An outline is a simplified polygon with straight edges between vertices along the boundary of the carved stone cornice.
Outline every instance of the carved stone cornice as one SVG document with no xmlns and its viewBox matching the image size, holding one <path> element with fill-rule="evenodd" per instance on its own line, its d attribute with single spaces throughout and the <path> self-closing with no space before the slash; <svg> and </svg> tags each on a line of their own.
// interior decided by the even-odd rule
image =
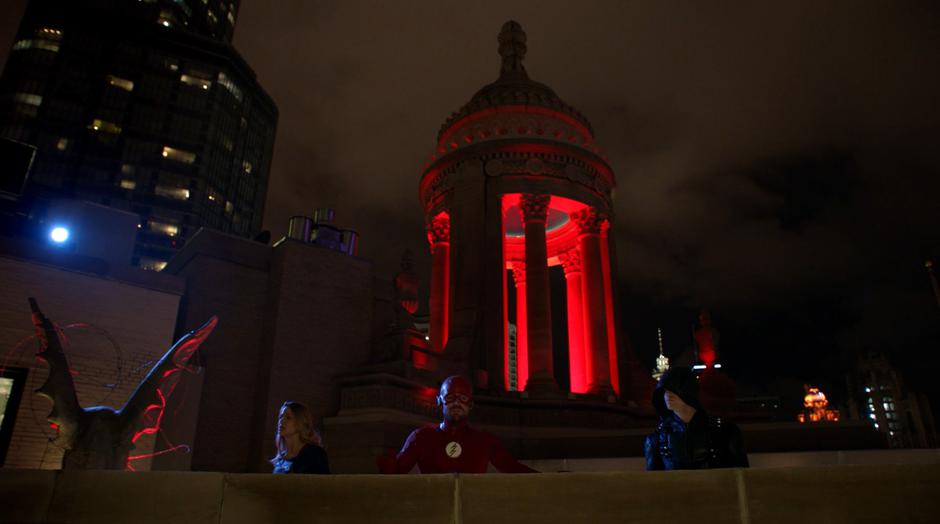
<svg viewBox="0 0 940 524">
<path fill-rule="evenodd" d="M 580 234 L 600 234 L 602 224 L 607 218 L 607 214 L 596 210 L 592 208 L 586 208 L 570 214 L 570 218 L 574 221 L 578 228 Z"/>
<path fill-rule="evenodd" d="M 427 226 L 428 240 L 432 245 L 444 243 L 449 243 L 450 239 L 450 226 L 449 219 L 446 215 L 434 218 Z"/>
<path fill-rule="evenodd" d="M 519 207 L 522 217 L 523 223 L 526 224 L 533 221 L 545 222 L 547 219 L 548 206 L 551 198 L 550 195 L 545 195 L 523 194 L 520 198 L 519 203 Z"/>
<path fill-rule="evenodd" d="M 579 273 L 581 270 L 581 262 L 580 251 L 577 249 L 572 249 L 559 255 L 558 257 L 561 262 L 566 276 L 571 273 Z"/>
<path fill-rule="evenodd" d="M 516 286 L 523 285 L 525 282 L 525 278 L 526 274 L 525 269 L 525 262 L 512 262 L 512 269 L 513 279 Z"/>
<path fill-rule="evenodd" d="M 483 174 L 488 177 L 500 177 L 511 178 L 521 176 L 530 179 L 534 174 L 554 182 L 569 182 L 598 195 L 605 203 L 605 207 L 610 205 L 612 191 L 615 185 L 613 174 L 608 165 L 599 157 L 588 154 L 580 154 L 570 148 L 553 146 L 553 151 L 546 152 L 544 145 L 532 145 L 533 151 L 520 150 L 522 144 L 496 145 L 490 150 L 481 145 L 476 150 L 465 155 L 458 151 L 450 154 L 448 159 L 434 162 L 426 167 L 419 189 L 420 198 L 427 212 L 448 193 L 454 190 L 458 170 L 466 161 L 483 162 Z M 540 169 L 534 173 L 532 160 L 538 160 Z"/>
</svg>

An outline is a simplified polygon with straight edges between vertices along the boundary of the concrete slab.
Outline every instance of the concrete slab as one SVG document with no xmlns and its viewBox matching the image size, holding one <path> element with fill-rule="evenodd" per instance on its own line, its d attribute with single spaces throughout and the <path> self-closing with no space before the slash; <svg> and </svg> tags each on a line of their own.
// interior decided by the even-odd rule
<svg viewBox="0 0 940 524">
<path fill-rule="evenodd" d="M 142 473 L 111 471 L 62 471 L 59 476 L 48 516 L 48 522 L 91 523 L 127 521 L 130 516 L 136 524 L 150 523 L 165 524 L 169 522 L 204 523 L 218 524 L 221 505 L 224 475 L 219 473 L 175 472 L 158 472 Z"/>
<path fill-rule="evenodd" d="M 459 480 L 461 522 L 466 524 L 504 522 L 541 524 L 547 522 L 623 522 L 661 524 L 666 522 L 731 523 L 740 521 L 735 470 L 707 471 L 582 473 L 556 473 L 532 475 L 460 475 Z"/>
<path fill-rule="evenodd" d="M 243 474 L 226 476 L 222 524 L 277 522 L 357 523 L 364 522 L 405 523 L 448 523 L 454 520 L 455 480 L 452 475 L 290 475 Z"/>
<path fill-rule="evenodd" d="M 37 523 L 44 522 L 53 494 L 57 471 L 43 470 L 0 470 L 0 523 Z"/>
<path fill-rule="evenodd" d="M 824 522 L 828 524 L 853 523 L 910 522 L 937 523 L 940 515 L 940 467 L 933 465 L 910 465 L 861 466 L 831 466 L 811 468 L 787 468 L 756 470 L 742 470 L 751 524 L 762 524 L 790 522 Z"/>
</svg>

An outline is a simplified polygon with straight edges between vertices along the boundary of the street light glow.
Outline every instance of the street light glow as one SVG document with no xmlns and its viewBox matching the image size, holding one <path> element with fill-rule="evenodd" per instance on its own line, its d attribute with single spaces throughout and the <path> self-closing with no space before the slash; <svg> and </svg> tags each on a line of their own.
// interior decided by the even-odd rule
<svg viewBox="0 0 940 524">
<path fill-rule="evenodd" d="M 59 226 L 52 229 L 50 233 L 50 237 L 54 242 L 59 243 L 63 243 L 67 241 L 70 235 L 69 230 L 63 227 Z"/>
</svg>

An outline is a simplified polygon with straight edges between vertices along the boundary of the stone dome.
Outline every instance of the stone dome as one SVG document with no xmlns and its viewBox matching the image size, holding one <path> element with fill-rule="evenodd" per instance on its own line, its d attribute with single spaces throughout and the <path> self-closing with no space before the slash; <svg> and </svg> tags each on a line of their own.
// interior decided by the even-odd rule
<svg viewBox="0 0 940 524">
<path fill-rule="evenodd" d="M 438 133 L 438 142 L 446 142 L 448 132 L 453 130 L 462 121 L 474 114 L 501 107 L 514 106 L 522 106 L 532 109 L 541 108 L 544 115 L 552 115 L 568 120 L 578 128 L 584 136 L 581 141 L 588 142 L 593 141 L 593 131 L 590 123 L 585 116 L 564 101 L 548 86 L 530 79 L 522 63 L 526 53 L 526 35 L 519 23 L 511 20 L 504 24 L 498 37 L 499 45 L 499 53 L 502 59 L 500 75 L 496 81 L 485 86 L 475 93 L 471 99 L 457 111 L 450 115 Z"/>
</svg>

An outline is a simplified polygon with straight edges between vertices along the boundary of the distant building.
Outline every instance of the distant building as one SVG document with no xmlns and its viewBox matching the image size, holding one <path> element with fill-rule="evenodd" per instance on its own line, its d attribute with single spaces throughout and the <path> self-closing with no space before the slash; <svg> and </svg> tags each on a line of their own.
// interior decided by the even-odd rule
<svg viewBox="0 0 940 524">
<path fill-rule="evenodd" d="M 939 445 L 937 429 L 927 397 L 908 388 L 897 370 L 882 353 L 871 351 L 859 355 L 856 361 L 855 370 L 846 377 L 850 394 L 849 405 L 849 413 L 852 418 L 867 420 L 879 431 L 887 435 L 891 448 L 912 448 L 935 447 Z"/>
<path fill-rule="evenodd" d="M 27 8 L 0 82 L 0 137 L 32 145 L 38 149 L 21 203 L 34 218 L 47 216 L 49 198 L 75 198 L 129 211 L 140 218 L 132 260 L 140 267 L 159 270 L 200 226 L 248 238 L 260 232 L 277 120 L 276 105 L 258 83 L 252 70 L 230 43 L 238 10 L 238 0 L 173 1 L 169 0 L 124 1 L 116 0 L 32 0 Z"/>
</svg>

